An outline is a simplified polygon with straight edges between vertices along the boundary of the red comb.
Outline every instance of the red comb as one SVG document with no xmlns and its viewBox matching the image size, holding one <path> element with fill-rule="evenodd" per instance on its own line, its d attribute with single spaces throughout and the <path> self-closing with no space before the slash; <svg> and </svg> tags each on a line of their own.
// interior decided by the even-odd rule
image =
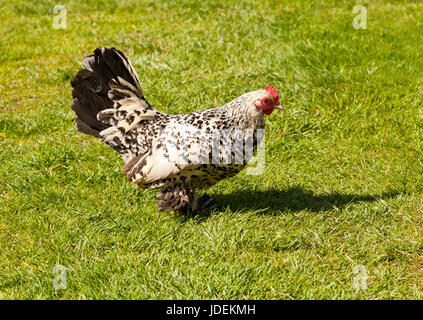
<svg viewBox="0 0 423 320">
<path fill-rule="evenodd" d="M 270 86 L 268 86 L 265 88 L 266 92 L 267 92 L 272 96 L 276 104 L 276 105 L 280 105 L 279 104 L 278 89 Z"/>
</svg>

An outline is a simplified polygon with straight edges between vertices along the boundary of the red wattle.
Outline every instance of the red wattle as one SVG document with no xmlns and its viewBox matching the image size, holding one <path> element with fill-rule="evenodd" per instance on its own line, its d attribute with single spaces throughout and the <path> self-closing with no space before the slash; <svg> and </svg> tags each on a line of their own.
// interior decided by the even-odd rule
<svg viewBox="0 0 423 320">
<path fill-rule="evenodd" d="M 270 108 L 265 110 L 262 108 L 258 106 L 255 107 L 258 109 L 258 110 L 263 111 L 264 114 L 269 115 L 272 113 L 274 108 Z"/>
</svg>

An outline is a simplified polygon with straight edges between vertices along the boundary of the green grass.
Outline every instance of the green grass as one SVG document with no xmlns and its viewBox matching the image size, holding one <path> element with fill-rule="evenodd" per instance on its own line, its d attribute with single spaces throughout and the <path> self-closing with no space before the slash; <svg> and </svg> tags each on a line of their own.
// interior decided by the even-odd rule
<svg viewBox="0 0 423 320">
<path fill-rule="evenodd" d="M 4 299 L 327 299 L 423 299 L 423 37 L 423 3 L 419 1 L 372 1 L 360 3 L 368 8 L 367 30 L 355 30 L 352 25 L 354 1 L 137 1 L 53 1 L 3 0 L 0 16 L 0 297 Z M 114 46 L 125 52 L 134 63 L 149 102 L 159 110 L 171 113 L 188 112 L 225 103 L 246 92 L 274 85 L 281 90 L 280 100 L 286 109 L 267 118 L 265 173 L 259 176 L 240 174 L 207 190 L 225 208 L 206 217 L 157 212 L 154 197 L 157 191 L 139 190 L 120 173 L 122 162 L 119 155 L 100 142 L 76 132 L 74 128 L 69 80 L 79 68 L 83 57 L 99 46 Z M 52 9 L 57 3 L 67 7 L 67 30 L 52 29 Z M 67 289 L 59 290 L 52 288 L 53 268 L 58 264 L 67 267 Z M 353 283 L 357 264 L 368 269 L 367 289 L 356 292 Z"/>
</svg>

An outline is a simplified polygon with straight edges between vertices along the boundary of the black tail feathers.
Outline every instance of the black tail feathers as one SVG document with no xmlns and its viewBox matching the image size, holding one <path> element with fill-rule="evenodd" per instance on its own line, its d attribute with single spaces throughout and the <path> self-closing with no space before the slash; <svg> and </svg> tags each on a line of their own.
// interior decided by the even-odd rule
<svg viewBox="0 0 423 320">
<path fill-rule="evenodd" d="M 86 57 L 83 62 L 84 69 L 80 70 L 70 82 L 73 88 L 72 95 L 74 99 L 71 106 L 72 110 L 77 114 L 76 125 L 77 130 L 86 134 L 98 137 L 101 131 L 110 127 L 110 124 L 106 124 L 97 120 L 97 114 L 103 110 L 113 108 L 113 102 L 108 96 L 111 81 L 119 83 L 119 79 L 123 79 L 134 87 L 136 96 L 143 97 L 138 78 L 129 61 L 122 52 L 114 48 L 97 48 L 92 55 Z"/>
</svg>

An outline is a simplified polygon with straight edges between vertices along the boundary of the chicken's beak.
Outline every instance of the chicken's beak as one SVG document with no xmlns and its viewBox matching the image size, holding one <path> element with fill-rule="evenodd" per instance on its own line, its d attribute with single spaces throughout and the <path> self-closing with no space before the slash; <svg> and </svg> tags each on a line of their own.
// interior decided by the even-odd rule
<svg viewBox="0 0 423 320">
<path fill-rule="evenodd" d="M 284 110 L 284 107 L 279 104 L 280 105 L 276 105 L 273 107 L 279 110 Z"/>
</svg>

